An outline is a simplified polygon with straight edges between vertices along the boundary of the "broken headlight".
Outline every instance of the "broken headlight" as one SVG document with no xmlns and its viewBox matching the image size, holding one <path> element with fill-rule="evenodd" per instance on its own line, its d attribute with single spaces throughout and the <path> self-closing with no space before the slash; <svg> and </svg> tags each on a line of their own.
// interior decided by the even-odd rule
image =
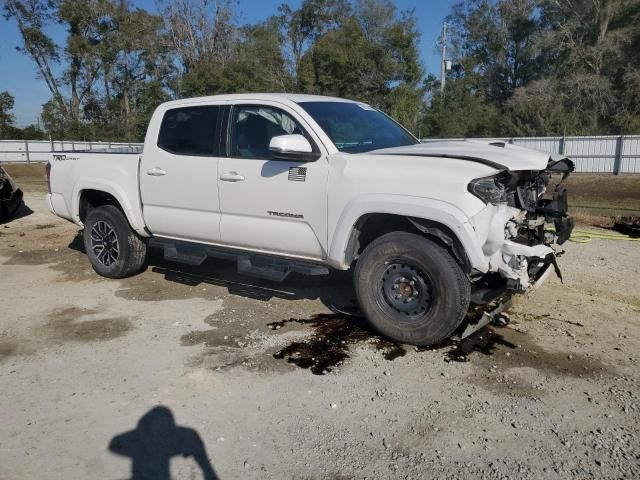
<svg viewBox="0 0 640 480">
<path fill-rule="evenodd" d="M 486 203 L 507 203 L 508 198 L 506 185 L 501 180 L 501 175 L 485 177 L 476 179 L 470 182 L 468 186 L 469 193 L 471 193 Z"/>
</svg>

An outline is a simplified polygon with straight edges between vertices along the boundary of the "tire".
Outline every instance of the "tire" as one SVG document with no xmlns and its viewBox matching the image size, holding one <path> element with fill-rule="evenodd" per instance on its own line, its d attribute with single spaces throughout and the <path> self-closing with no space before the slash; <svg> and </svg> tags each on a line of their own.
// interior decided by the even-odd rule
<svg viewBox="0 0 640 480">
<path fill-rule="evenodd" d="M 115 279 L 128 277 L 137 274 L 145 268 L 147 246 L 145 242 L 131 228 L 123 213 L 116 207 L 112 205 L 104 205 L 91 210 L 85 222 L 83 236 L 85 250 L 93 268 L 99 275 Z"/>
<path fill-rule="evenodd" d="M 421 346 L 431 345 L 442 341 L 452 335 L 465 317 L 470 302 L 471 288 L 469 279 L 449 252 L 435 243 L 421 236 L 404 232 L 393 232 L 382 236 L 368 245 L 357 262 L 354 274 L 356 295 L 362 312 L 378 332 L 399 342 Z"/>
</svg>

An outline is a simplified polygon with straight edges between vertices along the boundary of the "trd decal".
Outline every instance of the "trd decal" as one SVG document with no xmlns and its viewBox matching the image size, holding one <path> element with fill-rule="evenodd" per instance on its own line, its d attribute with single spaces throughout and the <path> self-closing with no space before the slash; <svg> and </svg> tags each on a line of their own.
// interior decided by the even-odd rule
<svg viewBox="0 0 640 480">
<path fill-rule="evenodd" d="M 70 157 L 66 155 L 62 154 L 53 154 L 52 157 L 54 161 L 74 161 L 79 160 L 79 157 Z"/>
</svg>

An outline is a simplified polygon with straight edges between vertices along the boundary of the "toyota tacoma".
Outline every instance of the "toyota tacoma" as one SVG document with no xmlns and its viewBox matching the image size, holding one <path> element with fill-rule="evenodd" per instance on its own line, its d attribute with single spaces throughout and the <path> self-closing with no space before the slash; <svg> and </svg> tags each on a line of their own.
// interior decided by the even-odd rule
<svg viewBox="0 0 640 480">
<path fill-rule="evenodd" d="M 281 282 L 289 273 L 324 274 L 330 269 L 352 270 L 360 311 L 379 332 L 398 341 L 418 345 L 434 344 L 465 329 L 467 313 L 480 306 L 489 306 L 496 311 L 514 294 L 531 290 L 552 271 L 559 273 L 554 247 L 567 240 L 574 225 L 567 213 L 567 196 L 562 181 L 575 168 L 570 159 L 501 142 L 449 141 L 423 143 L 387 115 L 364 103 L 337 98 L 289 94 L 238 94 L 178 100 L 160 105 L 151 118 L 143 149 L 53 152 L 46 170 L 49 184 L 48 203 L 51 212 L 82 227 L 86 253 L 96 273 L 109 278 L 124 278 L 144 270 L 149 242 L 163 247 L 165 259 L 199 266 L 208 256 L 237 260 L 238 271 Z"/>
</svg>

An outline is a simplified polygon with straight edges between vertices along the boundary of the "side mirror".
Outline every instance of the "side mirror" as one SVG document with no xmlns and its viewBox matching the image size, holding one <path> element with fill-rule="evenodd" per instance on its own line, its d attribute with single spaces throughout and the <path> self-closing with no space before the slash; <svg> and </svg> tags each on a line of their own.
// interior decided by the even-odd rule
<svg viewBox="0 0 640 480">
<path fill-rule="evenodd" d="M 269 150 L 275 159 L 295 161 L 308 162 L 317 160 L 320 156 L 320 152 L 314 152 L 310 142 L 303 136 L 299 134 L 277 136 L 272 138 L 269 145 Z"/>
</svg>

